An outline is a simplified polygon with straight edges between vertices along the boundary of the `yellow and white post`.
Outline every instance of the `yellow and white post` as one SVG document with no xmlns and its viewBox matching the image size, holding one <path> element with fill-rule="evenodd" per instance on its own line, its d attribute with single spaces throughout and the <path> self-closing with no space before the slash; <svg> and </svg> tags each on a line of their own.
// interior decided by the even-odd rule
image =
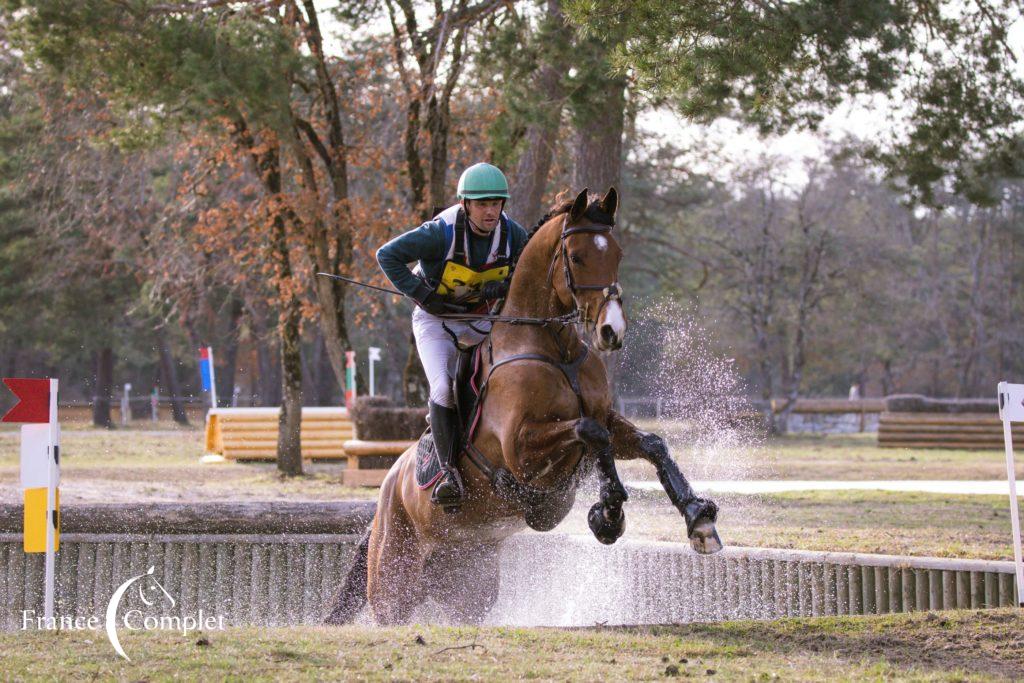
<svg viewBox="0 0 1024 683">
<path fill-rule="evenodd" d="M 1018 601 L 1018 606 L 1024 606 L 1024 558 L 1022 554 L 1021 534 L 1016 486 L 1015 468 L 1012 438 L 1012 422 L 1024 422 L 1024 384 L 1012 384 L 1002 381 L 998 385 L 999 414 L 1003 424 L 1003 428 L 1010 501 L 1010 510 Z"/>
</svg>

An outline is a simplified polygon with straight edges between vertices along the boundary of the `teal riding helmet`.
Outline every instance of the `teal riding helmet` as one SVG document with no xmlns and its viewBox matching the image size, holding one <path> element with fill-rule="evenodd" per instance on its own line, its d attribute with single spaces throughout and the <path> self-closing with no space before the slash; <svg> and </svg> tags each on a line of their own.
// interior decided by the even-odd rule
<svg viewBox="0 0 1024 683">
<path fill-rule="evenodd" d="M 510 198 L 506 176 L 497 167 L 487 163 L 477 163 L 464 171 L 460 177 L 457 190 L 457 196 L 460 200 L 467 199 Z"/>
</svg>

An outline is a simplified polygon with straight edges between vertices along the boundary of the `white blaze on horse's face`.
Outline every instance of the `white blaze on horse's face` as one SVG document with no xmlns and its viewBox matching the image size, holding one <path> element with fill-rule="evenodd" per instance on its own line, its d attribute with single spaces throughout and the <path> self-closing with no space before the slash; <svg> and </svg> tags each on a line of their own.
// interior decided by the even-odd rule
<svg viewBox="0 0 1024 683">
<path fill-rule="evenodd" d="M 623 252 L 611 232 L 602 234 L 574 236 L 570 256 L 576 284 L 587 286 L 577 292 L 577 302 L 591 315 L 588 326 L 592 325 L 593 341 L 598 350 L 607 351 L 619 349 L 623 344 L 627 323 L 623 307 L 619 297 L 618 270 Z"/>
</svg>

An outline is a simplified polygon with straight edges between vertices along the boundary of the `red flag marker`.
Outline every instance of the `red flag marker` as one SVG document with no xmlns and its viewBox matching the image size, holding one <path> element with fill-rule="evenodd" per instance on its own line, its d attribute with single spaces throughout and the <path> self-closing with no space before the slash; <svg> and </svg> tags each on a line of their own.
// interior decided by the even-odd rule
<svg viewBox="0 0 1024 683">
<path fill-rule="evenodd" d="M 2 378 L 4 382 L 20 401 L 6 413 L 0 421 L 5 422 L 28 423 L 48 423 L 50 418 L 49 409 L 49 397 L 50 379 Z"/>
</svg>

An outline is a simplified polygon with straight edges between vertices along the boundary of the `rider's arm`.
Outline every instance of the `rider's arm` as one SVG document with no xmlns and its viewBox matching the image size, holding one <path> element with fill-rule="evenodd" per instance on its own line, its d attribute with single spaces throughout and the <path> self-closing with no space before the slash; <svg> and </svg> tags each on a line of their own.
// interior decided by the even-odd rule
<svg viewBox="0 0 1024 683">
<path fill-rule="evenodd" d="M 398 290 L 418 301 L 423 302 L 432 289 L 411 271 L 408 264 L 418 261 L 439 262 L 445 258 L 446 242 L 443 226 L 437 221 L 428 221 L 419 227 L 396 237 L 385 244 L 375 253 L 379 265 L 387 277 Z"/>
</svg>

